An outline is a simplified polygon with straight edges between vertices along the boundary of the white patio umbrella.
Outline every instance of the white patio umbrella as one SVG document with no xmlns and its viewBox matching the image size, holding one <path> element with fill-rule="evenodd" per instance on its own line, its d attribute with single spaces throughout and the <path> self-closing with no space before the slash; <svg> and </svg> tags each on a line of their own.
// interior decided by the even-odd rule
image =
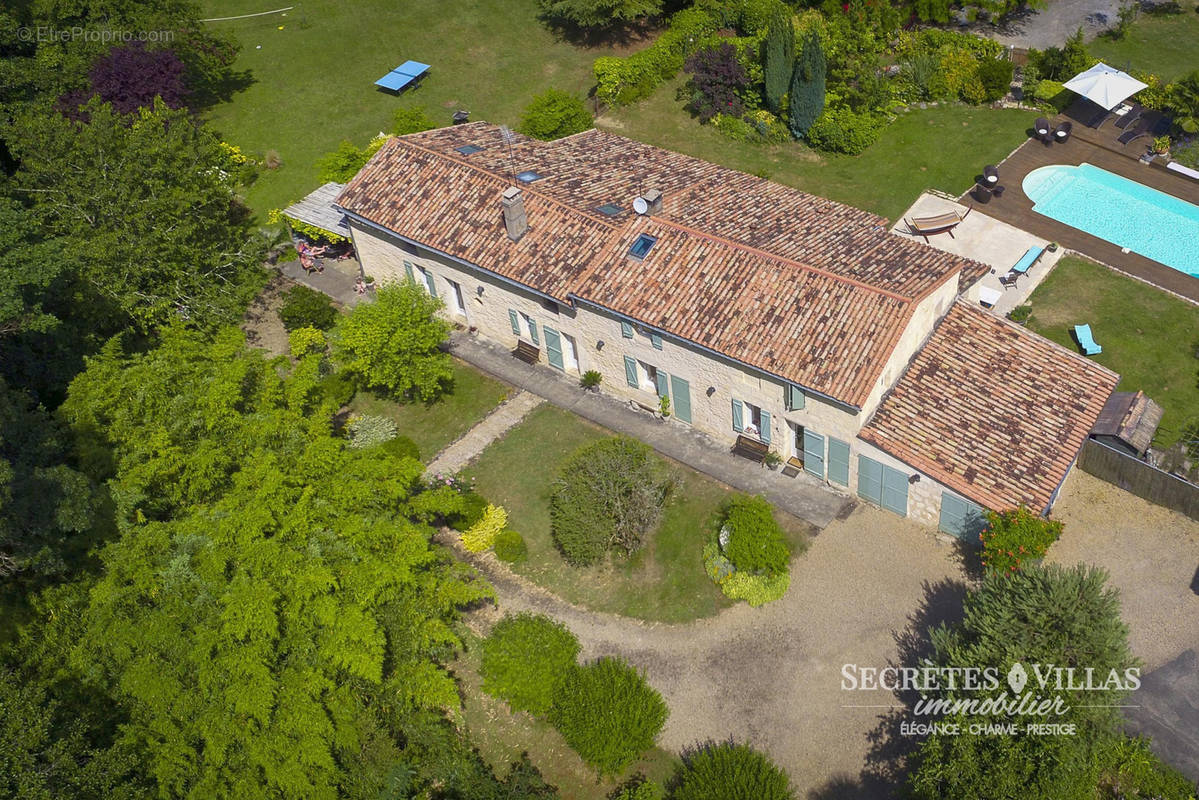
<svg viewBox="0 0 1199 800">
<path fill-rule="evenodd" d="M 1146 84 L 1121 71 L 1100 62 L 1091 68 L 1081 73 L 1065 83 L 1064 87 L 1091 100 L 1107 110 L 1111 110 L 1128 97 L 1143 89 L 1148 88 Z"/>
</svg>

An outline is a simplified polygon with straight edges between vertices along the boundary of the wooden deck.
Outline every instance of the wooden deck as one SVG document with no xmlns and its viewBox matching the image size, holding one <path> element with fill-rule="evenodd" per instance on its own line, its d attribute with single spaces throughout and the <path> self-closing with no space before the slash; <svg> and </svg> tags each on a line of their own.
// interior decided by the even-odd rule
<svg viewBox="0 0 1199 800">
<path fill-rule="evenodd" d="M 1077 165 L 1085 162 L 1199 205 L 1199 181 L 1168 170 L 1160 163 L 1144 164 L 1138 160 L 1152 142 L 1147 136 L 1122 147 L 1116 140 L 1120 132 L 1109 119 L 1097 129 L 1086 128 L 1085 123 L 1092 113 L 1079 103 L 1052 121 L 1055 126 L 1068 118 L 1073 122 L 1073 133 L 1066 143 L 1045 145 L 1031 138 L 999 165 L 1000 184 L 1006 187 L 1002 196 L 993 198 L 979 209 L 982 213 L 1084 254 L 1098 261 L 1199 303 L 1199 279 L 1137 254 L 1123 252 L 1121 247 L 1035 212 L 1021 187 L 1024 177 L 1034 169 L 1055 164 Z M 960 202 L 980 204 L 971 193 L 966 192 Z M 1029 112 L 1029 136 L 1036 112 Z"/>
</svg>

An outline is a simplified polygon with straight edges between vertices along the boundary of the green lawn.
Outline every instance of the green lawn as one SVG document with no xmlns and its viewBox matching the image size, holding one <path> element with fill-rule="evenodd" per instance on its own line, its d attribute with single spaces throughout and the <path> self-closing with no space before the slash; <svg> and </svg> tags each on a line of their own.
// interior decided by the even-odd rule
<svg viewBox="0 0 1199 800">
<path fill-rule="evenodd" d="M 859 156 L 822 155 L 799 143 L 760 145 L 737 142 L 694 120 L 674 97 L 682 76 L 643 101 L 602 116 L 597 124 L 611 131 L 686 154 L 765 177 L 896 220 L 925 189 L 934 188 L 958 195 L 968 190 L 984 165 L 998 163 L 1025 139 L 1031 112 L 952 105 L 901 113 L 896 121 L 886 128 L 880 141 Z"/>
<path fill-rule="evenodd" d="M 571 603 L 642 619 L 679 622 L 712 615 L 732 604 L 707 577 L 702 564 L 702 550 L 714 512 L 731 490 L 706 477 L 673 462 L 666 462 L 680 481 L 677 489 L 668 503 L 657 531 L 650 536 L 646 545 L 630 558 L 614 557 L 607 563 L 588 568 L 571 567 L 563 560 L 552 540 L 548 507 L 551 484 L 562 464 L 579 447 L 612 434 L 569 413 L 551 406 L 541 406 L 503 438 L 487 448 L 466 474 L 476 479 L 476 488 L 486 498 L 507 508 L 510 527 L 522 533 L 529 547 L 529 559 L 514 569 Z M 800 520 L 778 515 L 797 551 L 805 545 L 808 528 Z"/>
<path fill-rule="evenodd" d="M 1199 307 L 1080 257 L 1064 257 L 1031 296 L 1032 313 L 1029 328 L 1075 351 L 1079 350 L 1071 334 L 1074 324 L 1088 323 L 1103 351 L 1094 360 L 1122 374 L 1119 391 L 1143 390 L 1166 411 L 1154 443 L 1164 449 L 1178 440 L 1183 426 L 1199 420 Z"/>
<path fill-rule="evenodd" d="M 479 638 L 469 634 L 466 638 L 466 651 L 451 665 L 463 696 L 463 721 L 468 729 L 470 738 L 482 755 L 502 777 L 507 765 L 518 759 L 522 751 L 526 751 L 547 782 L 557 787 L 563 800 L 604 800 L 620 781 L 605 780 L 597 783 L 594 770 L 585 764 L 551 725 L 524 712 L 513 713 L 506 704 L 482 691 L 479 673 Z M 677 758 L 661 748 L 654 748 L 628 770 L 628 776 L 641 772 L 662 783 L 673 773 Z"/>
<path fill-rule="evenodd" d="M 319 185 L 314 161 L 345 138 L 364 146 L 373 135 L 389 129 L 395 108 L 423 104 L 435 120 L 448 125 L 454 109 L 469 109 L 473 119 L 514 125 L 531 96 L 552 87 L 584 95 L 594 83 L 591 65 L 596 57 L 613 53 L 611 48 L 578 47 L 560 40 L 535 18 L 537 4 L 529 0 L 360 0 L 352 3 L 329 0 L 306 0 L 284 16 L 273 15 L 206 24 L 213 30 L 233 36 L 243 48 L 234 67 L 251 72 L 256 82 L 207 114 L 208 121 L 230 142 L 259 159 L 271 148 L 281 154 L 282 167 L 262 174 L 247 192 L 247 202 L 261 218 L 267 210 L 290 204 Z M 421 86 L 397 96 L 375 88 L 374 81 L 409 58 L 432 65 Z M 263 11 L 265 6 L 244 0 L 200 0 L 205 18 L 225 17 Z"/>
<path fill-rule="evenodd" d="M 1199 69 L 1199 13 L 1195 13 L 1195 3 L 1190 0 L 1183 0 L 1184 13 L 1173 15 L 1149 15 L 1143 13 L 1123 40 L 1115 41 L 1102 36 L 1087 45 L 1090 53 L 1110 65 L 1120 69 L 1132 68 L 1155 73 L 1167 80 L 1172 80 L 1188 72 Z"/>
<path fill-rule="evenodd" d="M 422 460 L 427 463 L 446 446 L 458 438 L 481 420 L 504 399 L 510 390 L 506 385 L 455 359 L 453 363 L 453 390 L 436 402 L 428 405 L 417 403 L 402 404 L 381 398 L 367 392 L 360 392 L 350 404 L 352 411 L 361 414 L 375 414 L 389 417 L 397 423 L 400 434 L 413 440 L 418 446 Z"/>
</svg>

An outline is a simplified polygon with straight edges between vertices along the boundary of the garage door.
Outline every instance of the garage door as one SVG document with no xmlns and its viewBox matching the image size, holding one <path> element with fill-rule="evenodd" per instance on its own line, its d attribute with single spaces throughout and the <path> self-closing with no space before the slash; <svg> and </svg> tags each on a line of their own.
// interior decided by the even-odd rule
<svg viewBox="0 0 1199 800">
<path fill-rule="evenodd" d="M 978 534 L 985 528 L 986 524 L 982 508 L 976 504 L 947 492 L 943 492 L 939 520 L 939 529 L 973 544 L 979 544 Z"/>
<path fill-rule="evenodd" d="M 902 516 L 906 516 L 908 481 L 906 474 L 860 454 L 859 460 L 858 493 L 862 497 Z"/>
</svg>

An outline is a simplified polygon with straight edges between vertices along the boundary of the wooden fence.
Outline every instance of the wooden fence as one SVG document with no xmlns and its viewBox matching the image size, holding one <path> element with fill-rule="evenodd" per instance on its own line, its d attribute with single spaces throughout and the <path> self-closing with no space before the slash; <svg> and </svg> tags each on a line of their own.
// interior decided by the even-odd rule
<svg viewBox="0 0 1199 800">
<path fill-rule="evenodd" d="M 1179 512 L 1199 521 L 1199 486 L 1161 470 L 1145 462 L 1092 439 L 1086 442 L 1079 457 L 1078 466 L 1087 472 L 1122 489 L 1153 503 Z"/>
</svg>

